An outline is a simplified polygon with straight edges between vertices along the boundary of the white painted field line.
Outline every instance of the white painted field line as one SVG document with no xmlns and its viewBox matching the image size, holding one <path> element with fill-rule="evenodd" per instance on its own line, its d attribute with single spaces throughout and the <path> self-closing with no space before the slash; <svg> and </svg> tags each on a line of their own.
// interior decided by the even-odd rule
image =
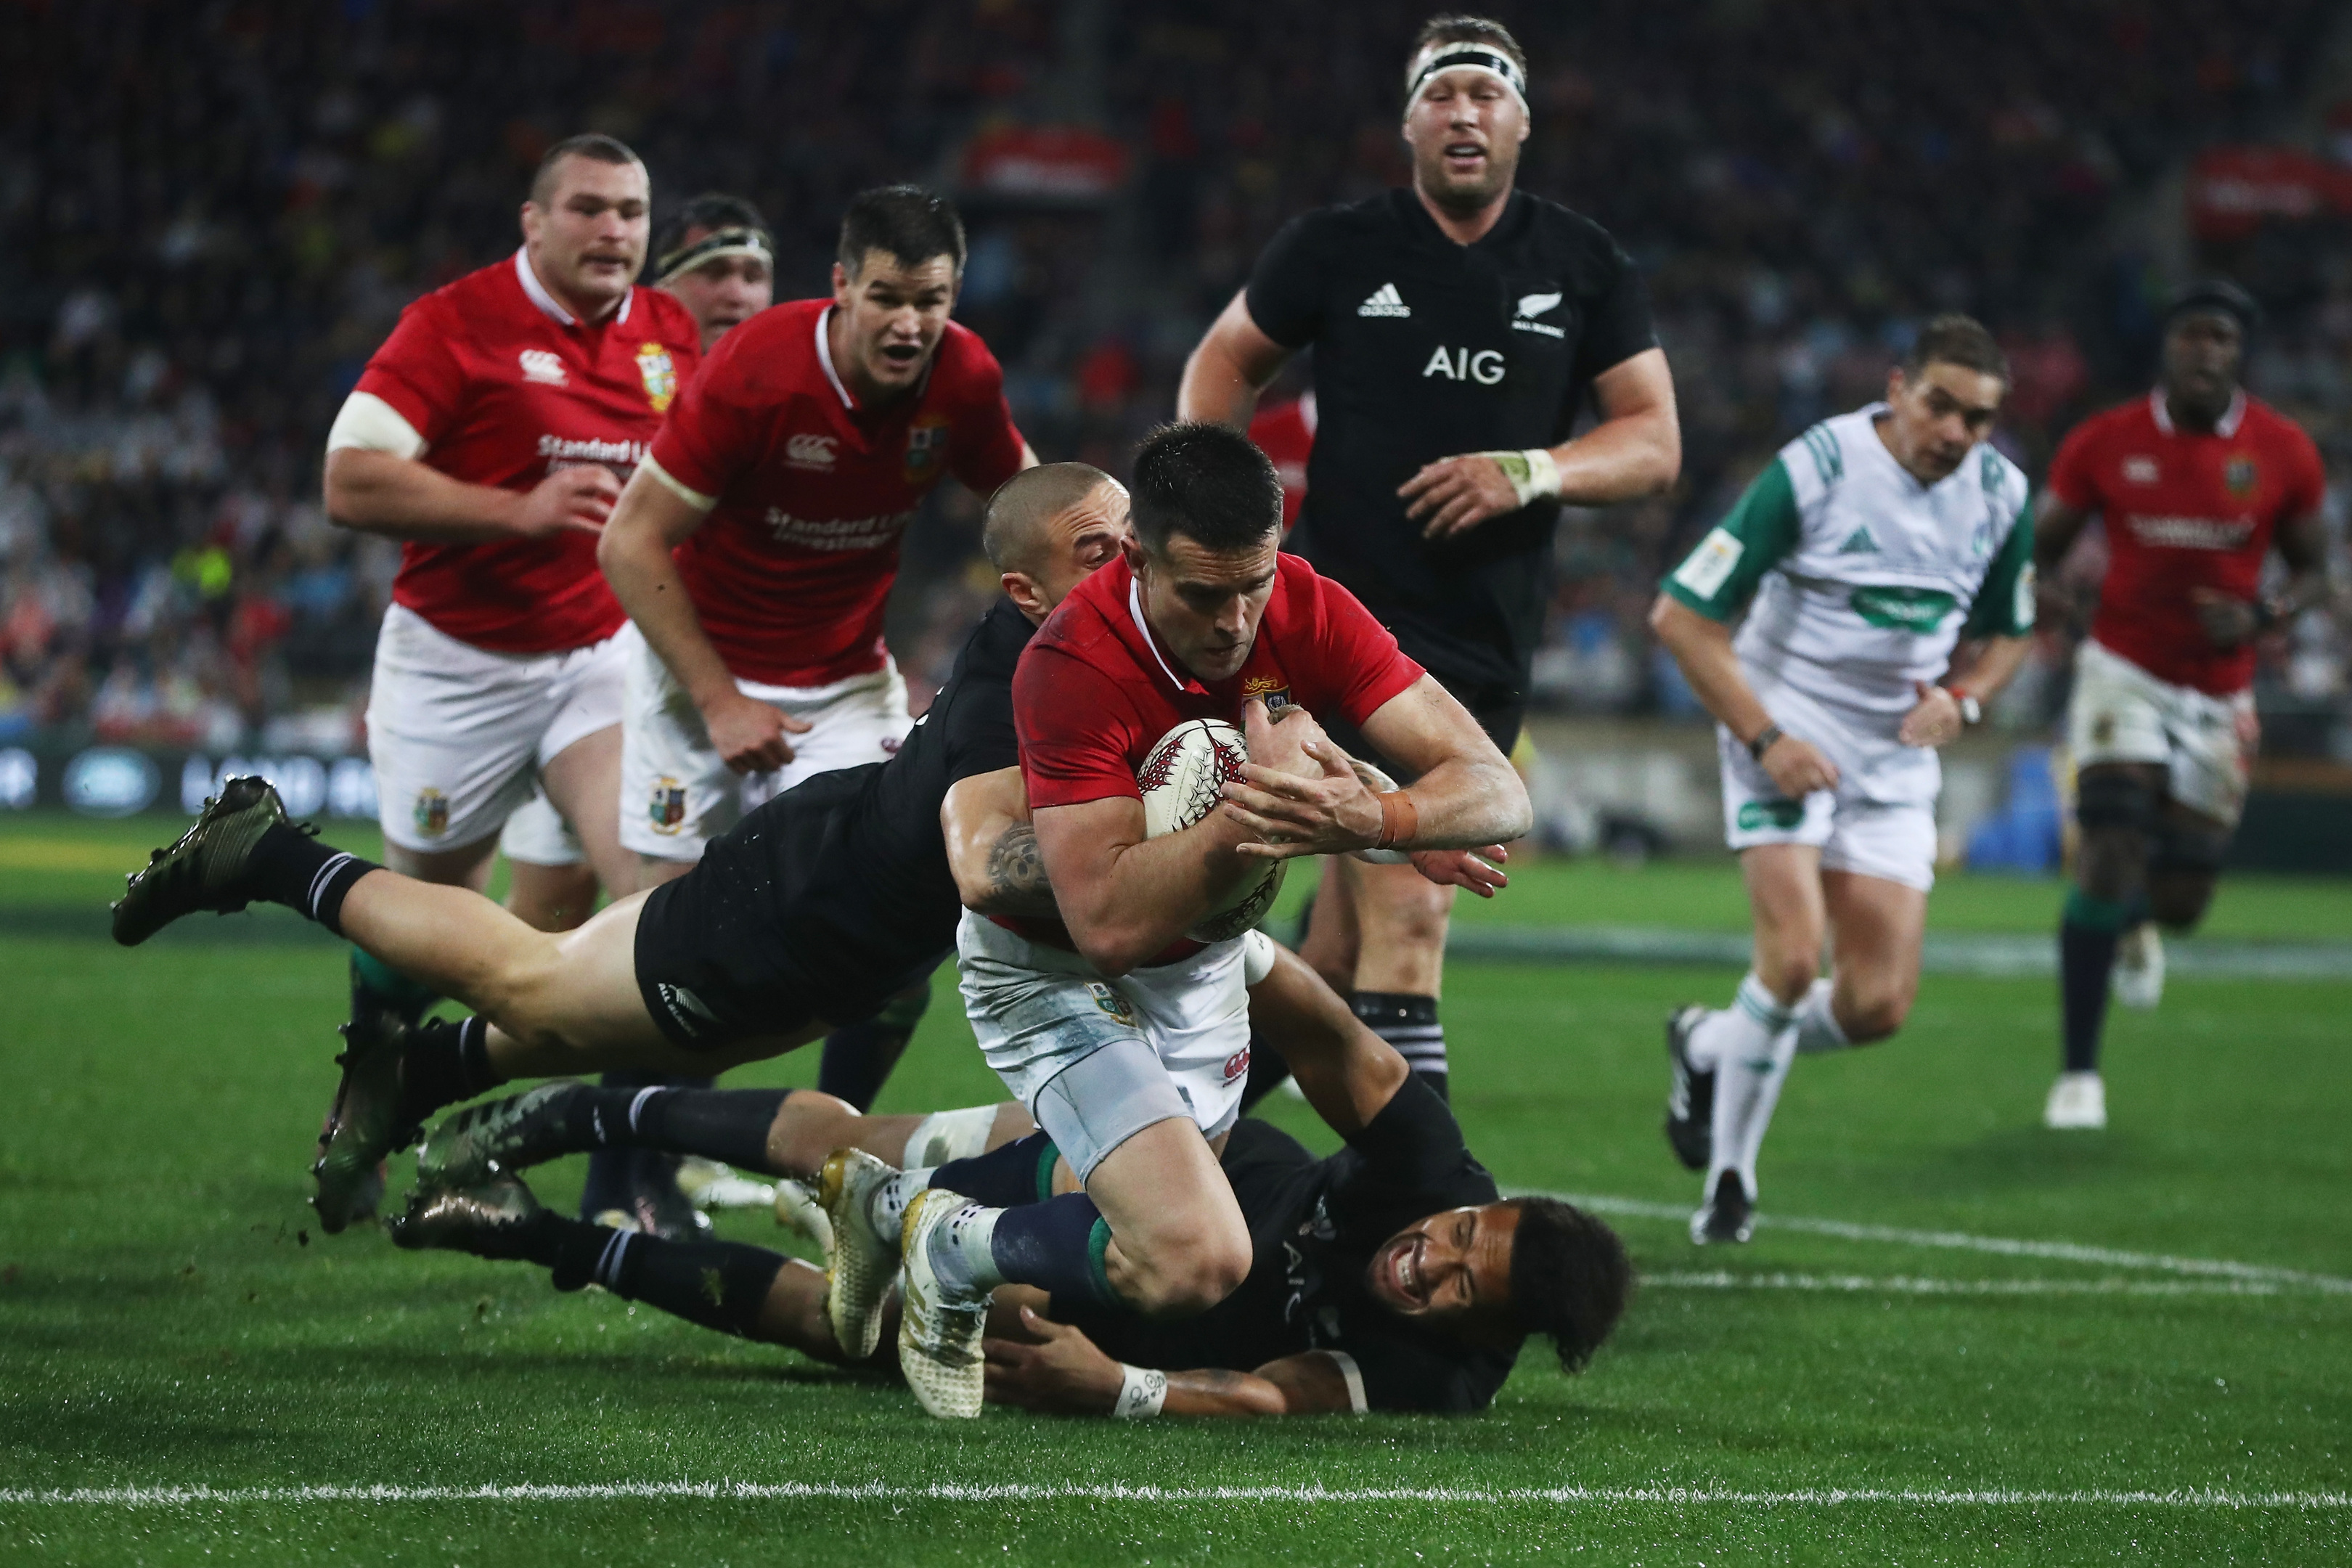
<svg viewBox="0 0 2352 1568">
<path fill-rule="evenodd" d="M 1756 1216 L 1759 1228 L 1774 1228 L 1859 1242 L 1974 1251 L 1990 1254 L 2301 1287 L 2333 1294 L 2352 1294 L 2352 1279 L 2256 1264 L 2137 1252 L 2059 1241 L 2011 1238 L 1948 1231 L 1930 1231 L 1776 1214 L 1765 1210 Z M 1692 1206 L 1602 1194 L 1582 1194 L 1514 1189 L 1514 1195 L 1559 1197 L 1597 1214 L 1686 1222 Z"/>
<path fill-rule="evenodd" d="M 1114 1484 L 938 1483 L 918 1486 L 882 1484 L 643 1482 L 575 1485 L 210 1487 L 97 1488 L 63 1490 L 0 1489 L 0 1504 L 118 1508 L 170 1508 L 224 1504 L 353 1502 L 551 1502 L 641 1500 L 1013 1502 L 1074 1500 L 1155 1503 L 1311 1503 L 1572 1504 L 1653 1503 L 1692 1506 L 1833 1507 L 1875 1504 L 1934 1507 L 2155 1507 L 2187 1509 L 2331 1510 L 2352 1509 L 2352 1492 L 2236 1492 L 2206 1489 L 2074 1490 L 1850 1489 L 1770 1490 L 1675 1487 L 1513 1489 L 1128 1486 Z"/>
<path fill-rule="evenodd" d="M 2206 1295 L 2276 1297 L 2290 1288 L 2273 1281 L 2222 1279 L 2150 1280 L 2116 1279 L 2058 1279 L 2032 1278 L 1965 1279 L 1902 1276 L 1882 1277 L 1789 1273 L 1747 1273 L 1719 1270 L 1646 1273 L 1640 1278 L 1643 1289 L 1767 1289 L 1832 1293 L 1976 1296 L 1979 1297 L 2109 1295 L 2170 1297 Z"/>
</svg>

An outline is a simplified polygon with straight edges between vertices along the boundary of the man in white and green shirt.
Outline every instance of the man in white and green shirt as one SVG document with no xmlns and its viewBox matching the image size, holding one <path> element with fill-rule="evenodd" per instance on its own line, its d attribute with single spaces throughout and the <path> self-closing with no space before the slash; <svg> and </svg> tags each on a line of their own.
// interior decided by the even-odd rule
<svg viewBox="0 0 2352 1568">
<path fill-rule="evenodd" d="M 1741 857 L 1755 923 L 1754 965 L 1727 1009 L 1683 1008 L 1670 1021 L 1669 1140 L 1686 1164 L 1707 1173 L 1694 1242 L 1746 1241 L 1752 1226 L 1758 1151 L 1793 1055 L 1883 1040 L 1899 1027 L 1915 996 L 1937 842 L 1937 748 L 1959 734 L 2023 660 L 2033 622 L 2032 548 L 2024 475 L 1985 440 L 2010 383 L 2006 361 L 1989 333 L 1969 317 L 1933 320 L 1889 377 L 1886 401 L 1821 423 L 1787 446 L 1663 584 L 1651 623 L 1717 723 L 1727 842 Z M 1831 979 L 1819 979 L 1825 939 L 1836 956 Z"/>
</svg>

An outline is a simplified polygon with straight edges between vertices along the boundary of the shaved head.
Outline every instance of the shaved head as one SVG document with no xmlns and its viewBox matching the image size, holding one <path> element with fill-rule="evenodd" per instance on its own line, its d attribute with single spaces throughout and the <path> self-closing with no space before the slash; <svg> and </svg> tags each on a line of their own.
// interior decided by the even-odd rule
<svg viewBox="0 0 2352 1568">
<path fill-rule="evenodd" d="M 1099 487 L 1117 484 L 1108 474 L 1085 463 L 1065 462 L 1037 466 L 1022 471 L 1000 487 L 991 498 L 984 514 L 982 542 L 986 554 L 1000 572 L 1034 574 L 1041 570 L 1044 556 L 1054 542 L 1045 524 L 1088 499 Z"/>
</svg>

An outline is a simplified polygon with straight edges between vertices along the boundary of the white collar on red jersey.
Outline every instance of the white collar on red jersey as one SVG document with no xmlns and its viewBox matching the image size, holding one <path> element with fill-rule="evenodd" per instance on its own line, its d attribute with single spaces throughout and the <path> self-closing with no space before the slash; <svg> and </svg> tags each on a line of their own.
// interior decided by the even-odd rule
<svg viewBox="0 0 2352 1568">
<path fill-rule="evenodd" d="M 521 287 L 533 304 L 549 317 L 566 327 L 577 325 L 577 319 L 557 301 L 538 278 L 529 260 L 526 246 L 518 248 L 514 258 L 515 269 Z M 613 321 L 615 325 L 626 323 L 635 293 L 633 286 L 625 296 Z"/>
<path fill-rule="evenodd" d="M 1302 393 L 1297 401 L 1297 406 L 1302 425 L 1311 439 L 1317 433 L 1318 423 L 1318 407 L 1315 390 L 1310 388 Z"/>
<path fill-rule="evenodd" d="M 825 378 L 839 397 L 845 408 L 855 413 L 856 405 L 837 374 L 830 355 L 827 323 L 836 306 L 828 305 L 816 319 L 814 337 L 815 353 Z"/>
<path fill-rule="evenodd" d="M 1198 694 L 1206 689 L 1196 680 L 1189 681 L 1178 676 L 1159 647 L 1157 639 L 1141 613 L 1138 581 L 1130 573 L 1130 578 L 1128 603 L 1134 624 L 1160 668 L 1180 694 Z"/>
<path fill-rule="evenodd" d="M 2215 425 L 2215 434 L 2224 438 L 2234 437 L 2241 425 L 2248 404 L 2243 388 L 2234 389 L 2231 404 Z M 2155 425 L 2163 435 L 2170 436 L 2176 433 L 2162 386 L 2158 386 L 2150 393 L 2150 405 Z"/>
</svg>

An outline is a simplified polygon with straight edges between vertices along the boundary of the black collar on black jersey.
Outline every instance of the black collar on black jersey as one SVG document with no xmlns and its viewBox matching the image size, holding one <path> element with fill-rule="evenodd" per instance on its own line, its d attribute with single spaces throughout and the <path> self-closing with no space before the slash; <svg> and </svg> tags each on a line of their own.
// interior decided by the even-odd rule
<svg viewBox="0 0 2352 1568">
<path fill-rule="evenodd" d="M 1409 185 L 1391 192 L 1404 225 L 1414 237 L 1441 244 L 1448 250 L 1457 252 L 1510 244 L 1519 238 L 1532 221 L 1535 203 L 1525 192 L 1516 187 L 1510 192 L 1505 209 L 1486 233 L 1465 247 L 1443 231 L 1423 203 L 1418 191 Z"/>
</svg>

